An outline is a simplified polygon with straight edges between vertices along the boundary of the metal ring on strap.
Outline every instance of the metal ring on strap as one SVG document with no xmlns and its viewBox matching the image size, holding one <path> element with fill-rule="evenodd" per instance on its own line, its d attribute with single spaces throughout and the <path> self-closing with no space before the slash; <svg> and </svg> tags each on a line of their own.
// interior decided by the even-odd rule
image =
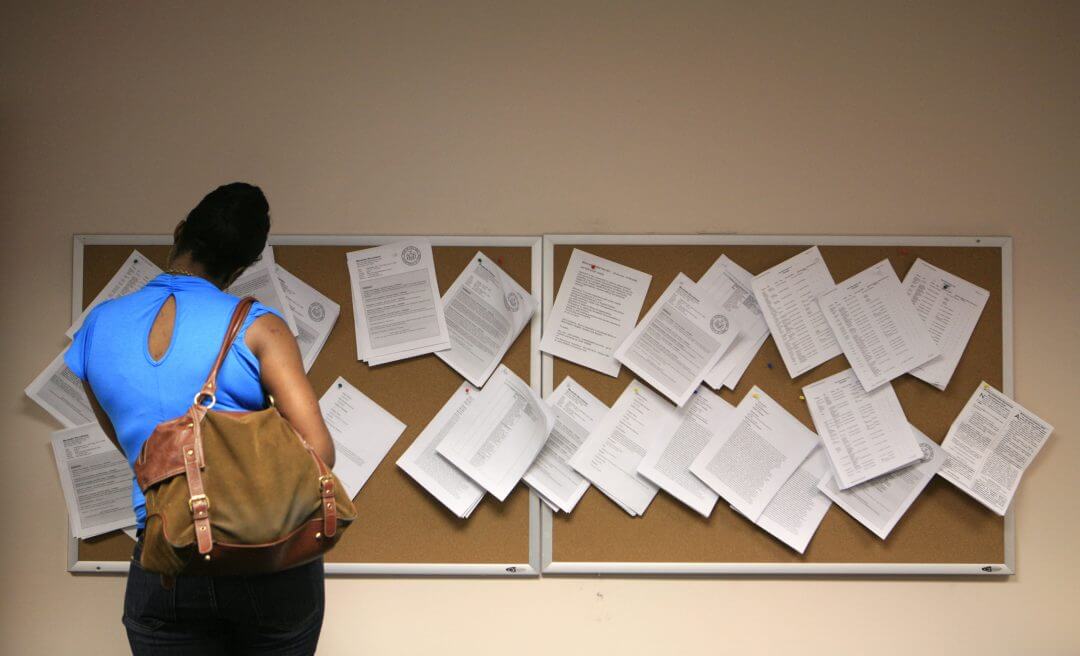
<svg viewBox="0 0 1080 656">
<path fill-rule="evenodd" d="M 193 402 L 195 405 L 200 406 L 208 410 L 212 408 L 216 405 L 216 397 L 213 392 L 201 391 L 195 395 Z M 209 404 L 203 406 L 202 399 L 209 397 Z"/>
</svg>

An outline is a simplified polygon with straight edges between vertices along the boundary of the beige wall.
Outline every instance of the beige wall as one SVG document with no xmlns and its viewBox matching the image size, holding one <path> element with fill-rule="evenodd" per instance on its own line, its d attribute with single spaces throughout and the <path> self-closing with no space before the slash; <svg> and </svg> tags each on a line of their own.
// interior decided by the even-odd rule
<svg viewBox="0 0 1080 656">
<path fill-rule="evenodd" d="M 6 241 L 0 261 L 3 375 L 0 412 L 3 423 L 0 627 L 5 654 L 121 654 L 121 577 L 73 577 L 65 572 L 63 503 L 46 442 L 55 424 L 20 391 L 62 346 L 70 309 L 71 238 L 74 233 L 165 233 L 210 187 L 234 179 L 254 180 L 268 191 L 278 233 L 529 233 L 569 231 L 1011 235 L 1015 238 L 1016 396 L 1058 427 L 1018 494 L 1018 575 L 1006 581 L 741 579 L 331 580 L 322 654 L 502 653 L 505 643 L 521 654 L 576 653 L 827 653 L 869 639 L 884 653 L 1079 653 L 1080 597 L 1077 388 L 1080 179 L 1080 4 L 802 3 L 763 11 L 742 3 L 342 3 L 165 7 L 160 3 L 6 3 L 0 15 L 0 212 Z"/>
</svg>

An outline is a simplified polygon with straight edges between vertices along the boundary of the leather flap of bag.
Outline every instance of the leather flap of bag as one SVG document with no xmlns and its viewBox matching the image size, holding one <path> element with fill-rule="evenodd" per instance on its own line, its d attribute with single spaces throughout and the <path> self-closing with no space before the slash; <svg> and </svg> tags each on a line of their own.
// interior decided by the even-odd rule
<svg viewBox="0 0 1080 656">
<path fill-rule="evenodd" d="M 183 456 L 184 449 L 193 448 L 197 449 L 197 461 L 201 470 L 206 466 L 200 443 L 197 437 L 202 413 L 194 409 L 172 420 L 159 424 L 144 444 L 133 466 L 140 489 L 145 493 L 152 486 L 185 471 Z"/>
</svg>

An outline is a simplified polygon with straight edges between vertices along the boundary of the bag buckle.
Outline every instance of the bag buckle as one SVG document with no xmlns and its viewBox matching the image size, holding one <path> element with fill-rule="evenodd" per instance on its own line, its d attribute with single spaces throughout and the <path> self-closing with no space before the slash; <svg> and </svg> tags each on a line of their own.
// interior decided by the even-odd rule
<svg viewBox="0 0 1080 656">
<path fill-rule="evenodd" d="M 200 495 L 195 495 L 189 498 L 188 502 L 189 510 L 193 513 L 195 512 L 194 507 L 195 502 L 205 502 L 205 511 L 208 512 L 210 508 L 210 502 L 208 498 L 205 494 L 198 494 Z"/>
<path fill-rule="evenodd" d="M 332 474 L 327 474 L 319 477 L 318 481 L 320 494 L 325 496 L 333 492 L 333 478 Z"/>
</svg>

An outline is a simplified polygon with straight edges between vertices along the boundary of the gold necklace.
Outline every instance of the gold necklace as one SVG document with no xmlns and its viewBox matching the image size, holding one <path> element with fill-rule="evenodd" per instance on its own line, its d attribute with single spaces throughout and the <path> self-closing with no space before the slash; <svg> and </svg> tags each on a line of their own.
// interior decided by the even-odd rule
<svg viewBox="0 0 1080 656">
<path fill-rule="evenodd" d="M 194 277 L 200 277 L 195 274 L 183 268 L 179 267 L 170 267 L 165 270 L 165 274 L 178 275 L 182 275 Z"/>
</svg>

